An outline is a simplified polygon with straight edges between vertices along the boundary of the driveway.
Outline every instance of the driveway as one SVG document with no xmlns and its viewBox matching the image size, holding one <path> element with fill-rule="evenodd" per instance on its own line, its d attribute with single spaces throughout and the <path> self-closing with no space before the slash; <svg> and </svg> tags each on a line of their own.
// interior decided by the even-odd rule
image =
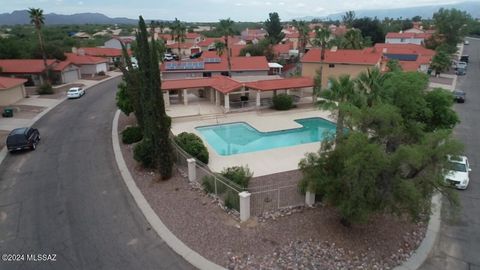
<svg viewBox="0 0 480 270">
<path fill-rule="evenodd" d="M 442 223 L 440 233 L 434 248 L 430 256 L 420 269 L 425 270 L 443 269 L 468 270 L 480 270 L 480 264 L 480 145 L 480 130 L 479 126 L 480 120 L 480 79 L 477 74 L 480 74 L 480 40 L 469 39 L 470 45 L 464 47 L 464 54 L 470 55 L 470 62 L 466 76 L 459 76 L 456 89 L 461 89 L 467 92 L 467 100 L 465 104 L 458 104 L 454 106 L 460 117 L 461 122 L 455 130 L 456 137 L 465 144 L 465 152 L 469 159 L 472 169 L 470 177 L 470 183 L 468 189 L 464 191 L 458 191 L 462 208 L 459 212 L 451 207 L 446 201 L 442 210 Z"/>
<path fill-rule="evenodd" d="M 34 262 L 30 261 L 10 262 L 0 261 L 0 269 L 194 269 L 173 251 L 152 230 L 128 192 L 121 177 L 114 159 L 111 138 L 112 121 L 116 108 L 114 103 L 116 86 L 120 82 L 117 78 L 90 88 L 85 96 L 76 100 L 67 100 L 49 112 L 34 125 L 41 131 L 42 140 L 35 151 L 8 155 L 0 167 L 0 250 L 2 254 L 55 254 L 55 262 Z"/>
</svg>

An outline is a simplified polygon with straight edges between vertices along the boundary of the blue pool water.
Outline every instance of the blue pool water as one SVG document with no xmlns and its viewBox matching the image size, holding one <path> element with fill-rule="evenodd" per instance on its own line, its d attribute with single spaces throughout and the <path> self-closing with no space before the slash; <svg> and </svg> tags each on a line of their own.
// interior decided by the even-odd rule
<svg viewBox="0 0 480 270">
<path fill-rule="evenodd" d="M 300 128 L 270 132 L 261 132 L 249 125 L 242 122 L 209 126 L 198 127 L 196 128 L 206 140 L 215 150 L 220 155 L 225 156 L 271 149 L 321 141 L 326 132 L 335 132 L 336 124 L 321 118 L 308 118 L 295 120 L 304 127 Z"/>
</svg>

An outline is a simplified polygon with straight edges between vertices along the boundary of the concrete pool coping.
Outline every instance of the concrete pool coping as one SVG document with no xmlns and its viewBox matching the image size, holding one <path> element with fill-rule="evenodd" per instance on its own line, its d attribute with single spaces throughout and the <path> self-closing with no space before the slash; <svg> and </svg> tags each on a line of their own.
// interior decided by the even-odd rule
<svg viewBox="0 0 480 270">
<path fill-rule="evenodd" d="M 298 169 L 298 162 L 309 152 L 317 152 L 320 147 L 320 142 L 316 142 L 253 152 L 239 154 L 228 156 L 220 156 L 206 141 L 199 132 L 196 127 L 239 122 L 244 122 L 261 132 L 268 132 L 299 128 L 304 127 L 293 120 L 308 118 L 319 117 L 335 123 L 329 111 L 322 111 L 312 108 L 313 109 L 298 111 L 287 111 L 267 113 L 248 112 L 232 114 L 228 114 L 221 117 L 209 118 L 188 119 L 174 120 L 172 124 L 172 132 L 176 135 L 182 132 L 190 132 L 199 136 L 204 142 L 210 154 L 209 166 L 211 170 L 219 172 L 226 167 L 242 165 L 246 165 L 254 172 L 254 176 L 260 176 L 265 175 Z"/>
</svg>

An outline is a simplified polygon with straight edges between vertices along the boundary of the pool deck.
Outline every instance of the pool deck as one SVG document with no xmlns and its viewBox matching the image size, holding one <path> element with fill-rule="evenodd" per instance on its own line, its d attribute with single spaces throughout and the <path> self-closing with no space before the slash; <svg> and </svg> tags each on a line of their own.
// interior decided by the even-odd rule
<svg viewBox="0 0 480 270">
<path fill-rule="evenodd" d="M 297 128 L 303 127 L 293 120 L 305 118 L 320 117 L 332 121 L 331 113 L 327 111 L 322 111 L 312 108 L 308 109 L 294 110 L 280 112 L 276 111 L 265 113 L 252 112 L 236 113 L 215 116 L 201 117 L 185 119 L 174 119 L 172 125 L 172 132 L 176 135 L 182 132 L 191 132 L 196 134 L 203 140 L 209 151 L 210 156 L 209 167 L 214 171 L 220 172 L 225 167 L 242 165 L 246 165 L 254 172 L 254 176 L 260 176 L 297 169 L 299 161 L 304 157 L 305 153 L 318 151 L 320 146 L 320 142 L 311 143 L 254 152 L 238 154 L 229 156 L 220 156 L 216 152 L 206 141 L 195 128 L 200 126 L 204 126 L 238 122 L 246 122 L 259 131 L 266 132 Z"/>
</svg>

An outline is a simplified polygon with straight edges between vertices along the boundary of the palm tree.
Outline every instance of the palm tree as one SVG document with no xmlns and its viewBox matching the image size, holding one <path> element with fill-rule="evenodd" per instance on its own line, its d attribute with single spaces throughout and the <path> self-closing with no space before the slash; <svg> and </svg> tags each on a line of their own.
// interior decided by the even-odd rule
<svg viewBox="0 0 480 270">
<path fill-rule="evenodd" d="M 346 15 L 342 15 L 342 23 L 346 25 L 349 28 L 353 26 L 353 22 L 354 22 L 356 18 L 355 17 L 355 12 L 353 11 L 348 11 L 344 14 Z"/>
<path fill-rule="evenodd" d="M 30 21 L 35 27 L 37 34 L 39 42 L 40 50 L 41 50 L 46 74 L 45 73 L 45 78 L 49 81 L 48 74 L 48 66 L 44 43 L 42 34 L 41 29 L 44 24 L 45 18 L 43 14 L 43 10 L 38 8 L 29 8 L 28 12 L 31 21 Z"/>
<path fill-rule="evenodd" d="M 186 37 L 186 26 L 180 21 L 176 18 L 175 19 L 171 26 L 171 32 L 172 40 L 176 40 L 174 41 L 177 42 L 178 46 L 178 54 L 180 55 L 181 50 L 180 49 L 180 44 L 184 42 Z"/>
<path fill-rule="evenodd" d="M 317 28 L 315 31 L 315 38 L 313 41 L 313 45 L 317 47 L 320 47 L 321 50 L 320 55 L 320 67 L 317 73 L 318 78 L 319 76 L 318 83 L 322 84 L 323 74 L 323 63 L 325 59 L 325 54 L 328 42 L 329 42 L 330 36 L 330 32 L 328 29 L 322 28 L 321 29 Z M 315 102 L 316 100 L 316 96 L 320 93 L 314 93 L 313 101 Z"/>
<path fill-rule="evenodd" d="M 363 47 L 363 38 L 360 30 L 358 29 L 351 29 L 345 34 L 344 39 L 345 43 L 343 46 L 343 48 L 348 49 L 356 49 L 354 50 L 362 49 Z"/>
<path fill-rule="evenodd" d="M 347 114 L 352 107 L 353 104 L 357 104 L 359 97 L 358 93 L 355 88 L 354 80 L 351 79 L 349 75 L 341 75 L 338 79 L 332 78 L 329 79 L 331 86 L 330 88 L 322 91 L 322 96 L 325 100 L 320 104 L 321 108 L 331 110 L 337 110 L 337 122 L 335 140 L 337 144 L 341 140 L 344 135 L 345 122 Z"/>
<path fill-rule="evenodd" d="M 381 102 L 383 98 L 383 85 L 386 79 L 386 75 L 380 72 L 379 68 L 373 68 L 361 73 L 358 77 L 356 81 L 356 85 L 358 90 L 366 97 L 367 106 L 371 107 Z"/>
<path fill-rule="evenodd" d="M 214 44 L 215 49 L 217 53 L 217 55 L 221 57 L 223 54 L 225 50 L 225 45 L 224 43 L 220 41 L 216 41 Z"/>
<path fill-rule="evenodd" d="M 220 34 L 224 37 L 224 50 L 225 50 L 227 54 L 228 72 L 228 76 L 231 77 L 231 53 L 229 47 L 229 43 L 228 39 L 229 37 L 234 35 L 235 32 L 233 28 L 234 26 L 234 21 L 233 21 L 229 18 L 225 19 L 221 19 L 219 22 L 217 29 Z"/>
<path fill-rule="evenodd" d="M 293 25 L 296 27 L 299 34 L 298 40 L 299 48 L 299 52 L 304 54 L 306 49 L 306 46 L 309 41 L 309 32 L 310 30 L 308 24 L 304 21 L 299 21 L 293 20 Z"/>
</svg>

